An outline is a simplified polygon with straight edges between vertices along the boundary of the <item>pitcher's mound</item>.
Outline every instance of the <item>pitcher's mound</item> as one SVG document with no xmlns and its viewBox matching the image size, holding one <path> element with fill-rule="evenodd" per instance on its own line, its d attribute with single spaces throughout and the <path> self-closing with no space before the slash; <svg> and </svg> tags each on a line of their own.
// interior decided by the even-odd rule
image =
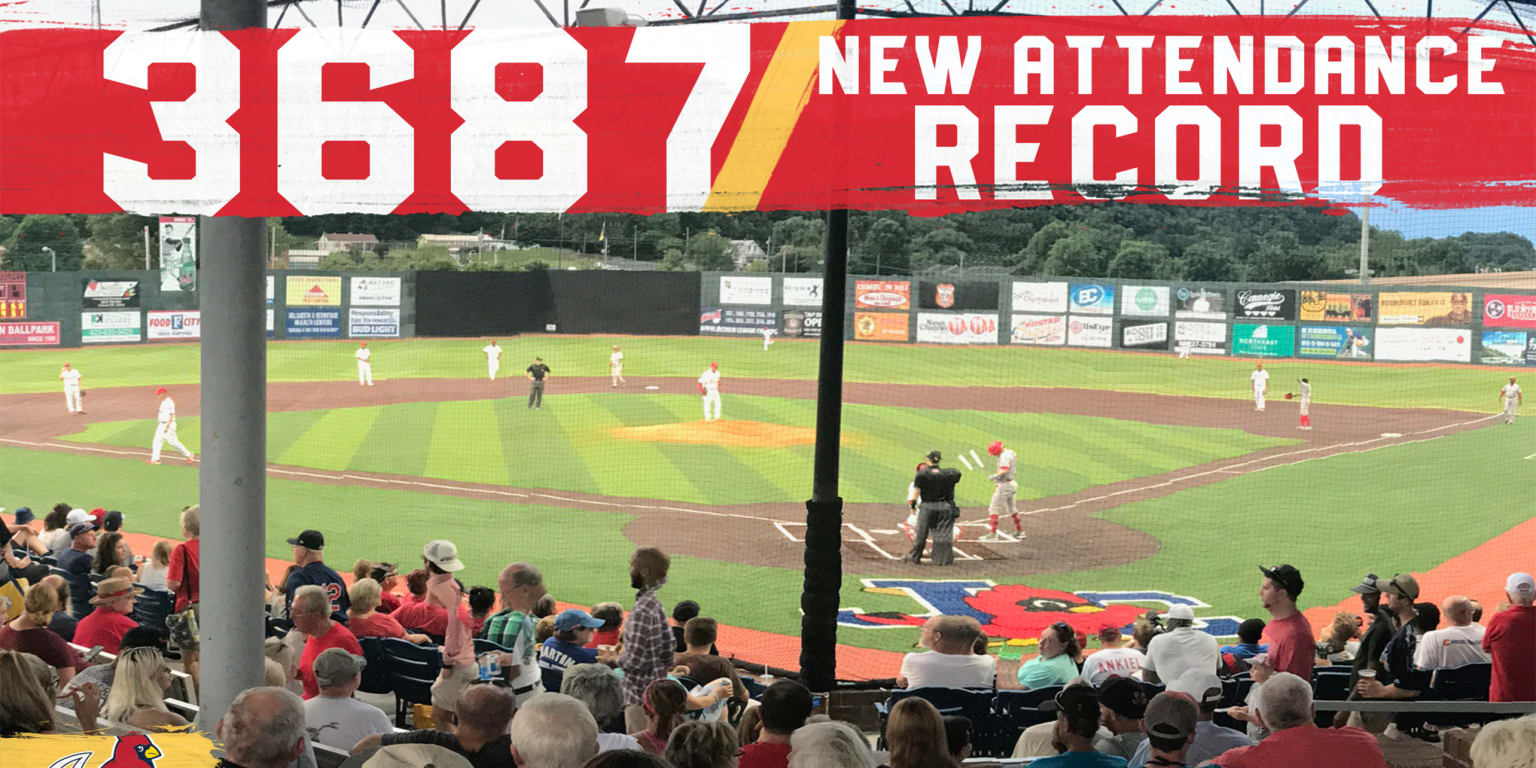
<svg viewBox="0 0 1536 768">
<path fill-rule="evenodd" d="M 814 444 L 815 430 L 811 428 L 747 421 L 720 420 L 711 422 L 699 421 L 680 423 L 614 428 L 611 433 L 617 438 L 630 440 L 738 447 L 758 447 L 779 448 Z"/>
</svg>

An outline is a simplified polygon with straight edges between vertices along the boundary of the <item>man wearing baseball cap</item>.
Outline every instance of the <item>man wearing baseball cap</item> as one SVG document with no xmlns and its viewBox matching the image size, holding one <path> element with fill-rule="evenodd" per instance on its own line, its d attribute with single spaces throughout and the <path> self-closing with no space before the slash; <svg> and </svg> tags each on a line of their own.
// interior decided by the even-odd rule
<svg viewBox="0 0 1536 768">
<path fill-rule="evenodd" d="M 1132 768 L 1141 768 L 1158 754 L 1158 731 L 1154 729 L 1160 721 L 1158 701 L 1166 696 L 1179 697 L 1189 703 L 1193 721 L 1190 725 L 1192 738 L 1184 745 L 1184 757 L 1187 765 L 1194 766 L 1234 748 L 1251 746 L 1256 742 L 1241 732 L 1215 724 L 1212 718 L 1222 699 L 1223 691 L 1222 681 L 1215 672 L 1206 670 L 1192 670 L 1179 678 L 1169 682 L 1165 693 L 1157 695 L 1148 705 L 1143 723 L 1148 739 L 1139 746 L 1127 763 Z M 1172 732 L 1164 730 L 1163 737 L 1173 737 Z"/>
<path fill-rule="evenodd" d="M 92 564 L 91 552 L 97 544 L 96 524 L 87 516 L 84 520 L 69 524 L 68 531 L 71 540 L 70 547 L 57 558 L 57 567 L 67 572 L 72 598 L 72 613 L 80 620 L 95 609 L 89 601 L 95 592 L 89 578 Z M 71 515 L 78 511 L 81 515 L 89 515 L 82 510 L 74 510 Z"/>
<path fill-rule="evenodd" d="M 542 644 L 537 661 L 545 691 L 560 691 L 565 670 L 571 666 L 598 662 L 598 651 L 584 647 L 591 640 L 596 629 L 604 624 L 603 620 L 594 618 L 584 610 L 572 608 L 562 612 L 555 617 L 555 634 Z"/>
<path fill-rule="evenodd" d="M 997 472 L 988 478 L 996 484 L 989 508 L 989 533 L 981 538 L 980 541 L 999 542 L 1004 540 L 997 532 L 998 520 L 1002 514 L 1010 514 L 1018 538 L 1023 538 L 1021 519 L 1017 509 L 1015 498 L 1017 487 L 1015 473 L 1017 457 L 1015 452 L 1005 447 L 1002 441 L 996 441 L 988 446 L 988 453 L 998 459 Z"/>
<path fill-rule="evenodd" d="M 1100 708 L 1100 720 L 1102 725 L 1093 741 L 1094 750 L 1102 754 L 1129 759 L 1146 739 L 1142 721 L 1147 704 L 1147 695 L 1140 682 L 1127 677 L 1111 677 L 1097 691 Z"/>
<path fill-rule="evenodd" d="M 131 618 L 137 593 L 143 588 L 125 578 L 107 578 L 96 584 L 96 595 L 88 601 L 97 608 L 78 622 L 74 638 L 74 643 L 88 647 L 99 645 L 109 654 L 118 654 L 124 633 L 139 626 L 138 622 Z"/>
<path fill-rule="evenodd" d="M 1417 614 L 1413 601 L 1419 596 L 1419 586 L 1412 574 L 1397 574 L 1381 589 L 1389 599 L 1389 606 L 1400 624 L 1381 653 L 1382 667 L 1374 679 L 1368 677 L 1359 681 L 1352 690 L 1362 699 L 1416 699 L 1429 682 L 1428 675 L 1414 670 L 1413 659 L 1421 633 L 1414 620 Z M 1373 731 L 1382 726 L 1383 720 L 1362 715 L 1362 720 L 1368 729 Z M 1399 714 L 1396 718 L 1402 728 L 1405 721 L 1419 721 Z"/>
<path fill-rule="evenodd" d="M 160 386 L 155 393 L 160 400 L 157 418 L 157 425 L 152 444 L 151 458 L 146 461 L 152 464 L 159 464 L 162 446 L 167 443 L 183 454 L 187 464 L 193 464 L 193 454 L 178 440 L 175 405 L 174 400 L 170 397 L 166 388 Z"/>
<path fill-rule="evenodd" d="M 461 610 L 463 591 L 454 574 L 464 569 L 464 563 L 459 559 L 456 546 L 451 541 L 433 540 L 424 545 L 422 558 L 429 574 L 425 602 L 443 609 L 447 616 L 445 638 L 440 650 L 443 660 L 442 672 L 431 687 L 431 699 L 434 710 L 434 723 L 454 724 L 460 696 L 471 682 L 479 676 L 475 659 L 472 632 Z"/>
<path fill-rule="evenodd" d="M 300 587 L 308 585 L 321 586 L 331 598 L 331 620 L 345 624 L 350 603 L 346 586 L 338 573 L 325 564 L 323 553 L 325 542 L 324 537 L 318 530 L 303 530 L 298 536 L 286 540 L 293 548 L 293 560 L 298 567 L 290 574 L 285 585 L 285 605 L 291 609 L 293 596 Z"/>
<path fill-rule="evenodd" d="M 1195 629 L 1193 611 L 1189 605 L 1173 605 L 1163 618 L 1168 630 L 1156 636 L 1149 642 L 1143 667 L 1144 680 L 1154 683 L 1178 678 L 1191 669 L 1207 669 L 1214 672 L 1219 668 L 1220 658 L 1219 645 L 1213 636 Z"/>
<path fill-rule="evenodd" d="M 393 725 L 381 709 L 353 698 L 353 694 L 360 684 L 362 671 L 366 663 L 364 657 L 354 654 L 343 648 L 331 647 L 316 655 L 312 668 L 320 695 L 304 702 L 305 725 L 317 742 L 341 750 L 349 750 L 362 739 L 372 734 L 393 733 Z"/>
<path fill-rule="evenodd" d="M 1129 765 L 1139 768 L 1149 763 L 1164 768 L 1176 768 L 1199 763 L 1188 756 L 1197 734 L 1198 712 L 1196 705 L 1185 695 L 1169 691 L 1157 694 L 1148 704 L 1144 718 L 1147 739 L 1137 753 L 1139 761 L 1134 756 Z"/>
<path fill-rule="evenodd" d="M 1064 688 L 1051 700 L 1041 703 L 1040 710 L 1057 712 L 1052 734 L 1052 744 L 1060 754 L 1039 759 L 1031 763 L 1032 768 L 1075 768 L 1079 767 L 1116 768 L 1125 764 L 1123 758 L 1100 754 L 1094 750 L 1094 740 L 1099 731 L 1101 709 L 1097 694 L 1086 685 L 1072 685 Z"/>
<path fill-rule="evenodd" d="M 1492 658 L 1492 679 L 1490 687 L 1490 701 L 1536 701 L 1536 582 L 1530 573 L 1516 572 L 1507 577 L 1505 591 L 1511 606 L 1494 615 L 1488 622 L 1482 645 Z"/>
<path fill-rule="evenodd" d="M 927 454 L 927 466 L 916 474 L 913 483 L 919 493 L 918 516 L 913 535 L 914 544 L 904 560 L 914 564 L 920 564 L 930 531 L 933 538 L 931 557 L 935 565 L 945 566 L 953 563 L 953 528 L 959 512 L 954 500 L 954 490 L 961 478 L 959 470 L 940 466 L 941 452 L 934 450 Z"/>
<path fill-rule="evenodd" d="M 1316 642 L 1310 623 L 1298 608 L 1296 602 L 1303 589 L 1304 583 L 1299 570 L 1289 564 L 1269 567 L 1260 565 L 1259 569 L 1264 576 L 1260 591 L 1261 602 L 1272 617 L 1262 635 L 1269 642 L 1268 657 L 1276 671 L 1287 671 L 1307 680 L 1311 680 L 1316 650 Z"/>
</svg>

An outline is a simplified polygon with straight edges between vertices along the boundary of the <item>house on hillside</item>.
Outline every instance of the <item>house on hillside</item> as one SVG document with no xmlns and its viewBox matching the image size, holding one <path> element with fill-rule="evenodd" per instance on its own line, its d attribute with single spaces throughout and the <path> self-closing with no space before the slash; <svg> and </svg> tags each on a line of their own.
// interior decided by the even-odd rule
<svg viewBox="0 0 1536 768">
<path fill-rule="evenodd" d="M 754 261 L 767 258 L 767 253 L 756 241 L 750 240 L 730 240 L 735 269 L 739 271 L 745 269 L 747 265 Z"/>
<path fill-rule="evenodd" d="M 330 253 L 345 250 L 359 251 L 366 250 L 375 250 L 380 242 L 373 234 L 325 233 L 318 240 L 316 249 L 325 253 Z"/>
</svg>

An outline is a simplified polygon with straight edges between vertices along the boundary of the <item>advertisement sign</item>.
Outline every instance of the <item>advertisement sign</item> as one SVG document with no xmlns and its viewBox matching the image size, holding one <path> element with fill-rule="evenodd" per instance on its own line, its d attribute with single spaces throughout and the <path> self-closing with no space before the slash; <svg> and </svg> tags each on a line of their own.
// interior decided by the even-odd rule
<svg viewBox="0 0 1536 768">
<path fill-rule="evenodd" d="M 1133 316 L 1166 317 L 1169 313 L 1171 301 L 1171 292 L 1168 286 L 1124 285 L 1121 288 L 1121 315 Z"/>
<path fill-rule="evenodd" d="M 1373 301 L 1370 293 L 1347 293 L 1303 290 L 1299 292 L 1299 320 L 1307 322 L 1371 322 L 1373 315 Z"/>
<path fill-rule="evenodd" d="M 83 344 L 106 343 L 121 343 L 138 342 L 142 340 L 141 325 L 141 314 L 137 311 L 110 311 L 106 312 L 82 312 L 81 317 L 81 340 Z"/>
<path fill-rule="evenodd" d="M 1169 322 L 1157 322 L 1155 323 L 1122 324 L 1120 335 L 1120 347 L 1130 349 L 1156 349 L 1167 350 L 1169 345 Z"/>
<path fill-rule="evenodd" d="M 197 229 L 195 217 L 161 216 L 159 222 L 160 289 L 162 293 L 192 291 L 196 290 Z"/>
<path fill-rule="evenodd" d="M 0 320 L 11 319 L 22 319 L 26 317 L 26 273 L 17 271 L 0 271 Z"/>
<path fill-rule="evenodd" d="M 1232 350 L 1234 355 L 1269 357 L 1292 357 L 1295 352 L 1296 328 L 1289 325 L 1238 323 L 1233 326 Z"/>
<path fill-rule="evenodd" d="M 275 310 L 269 307 L 266 311 L 266 335 L 269 339 L 275 337 Z"/>
<path fill-rule="evenodd" d="M 1095 314 L 1112 315 L 1114 310 L 1114 287 L 1108 284 L 1086 283 L 1071 283 L 1069 293 L 1070 311 L 1074 314 Z"/>
<path fill-rule="evenodd" d="M 373 308 L 351 308 L 348 312 L 348 336 L 354 338 L 391 338 L 400 336 L 400 310 L 396 308 L 379 309 Z"/>
<path fill-rule="evenodd" d="M 368 277 L 350 277 L 350 304 L 354 306 L 398 306 L 401 302 L 401 277 Z"/>
<path fill-rule="evenodd" d="M 1296 291 L 1291 289 L 1245 288 L 1237 292 L 1233 308 L 1235 317 L 1289 320 L 1296 319 Z"/>
<path fill-rule="evenodd" d="M 102 281 L 87 279 L 83 281 L 82 298 L 82 306 L 87 309 L 107 309 L 139 307 L 139 286 L 137 280 L 123 281 Z"/>
<path fill-rule="evenodd" d="M 822 289 L 822 278 L 784 277 L 782 281 L 782 304 L 789 306 L 821 307 L 823 298 Z"/>
<path fill-rule="evenodd" d="M 1462 329 L 1377 328 L 1375 342 L 1377 360 L 1404 361 L 1442 361 L 1467 363 L 1471 361 L 1471 331 Z"/>
<path fill-rule="evenodd" d="M 340 338 L 342 330 L 341 309 L 286 309 L 285 314 L 285 333 L 287 338 Z"/>
<path fill-rule="evenodd" d="M 1443 327 L 1451 326 L 1460 327 L 1470 326 L 1473 321 L 1470 292 L 1381 292 L 1378 297 L 1379 307 L 1379 325 L 1409 325 Z"/>
<path fill-rule="evenodd" d="M 998 344 L 998 332 L 997 315 L 993 313 L 919 313 L 916 340 L 921 343 L 964 344 Z"/>
<path fill-rule="evenodd" d="M 895 341 L 904 342 L 909 339 L 909 315 L 904 313 L 859 312 L 854 315 L 854 339 L 861 341 Z"/>
<path fill-rule="evenodd" d="M 1067 329 L 1065 315 L 1043 315 L 1013 314 L 1011 326 L 1011 343 L 1039 345 L 1062 345 L 1066 343 Z"/>
<path fill-rule="evenodd" d="M 1528 365 L 1536 366 L 1536 333 L 1532 333 L 1528 335 L 1527 344 L 1525 355 L 1525 364 Z"/>
<path fill-rule="evenodd" d="M 723 309 L 717 307 L 701 309 L 699 333 L 725 335 L 756 335 L 761 333 L 764 328 L 778 329 L 778 313 L 770 310 Z"/>
<path fill-rule="evenodd" d="M 1297 356 L 1305 358 L 1323 358 L 1368 360 L 1372 358 L 1372 331 L 1371 327 L 1301 325 L 1297 330 Z"/>
<path fill-rule="evenodd" d="M 1483 326 L 1502 327 L 1536 328 L 1536 295 L 1485 294 L 1483 304 Z"/>
<path fill-rule="evenodd" d="M 1220 355 L 1226 352 L 1227 327 L 1224 323 L 1180 321 L 1175 323 L 1175 341 L 1178 346 L 1186 347 L 1194 354 Z"/>
<path fill-rule="evenodd" d="M 965 282 L 950 280 L 936 280 L 924 279 L 919 282 L 919 308 L 926 309 L 987 310 L 997 310 L 999 289 L 995 281 L 981 282 L 977 281 Z"/>
<path fill-rule="evenodd" d="M 1523 331 L 1485 331 L 1481 333 L 1478 362 L 1493 365 L 1525 365 L 1528 343 L 1533 335 Z"/>
<path fill-rule="evenodd" d="M 60 344 L 59 322 L 0 322 L 0 346 L 56 346 Z"/>
<path fill-rule="evenodd" d="M 145 323 L 147 339 L 151 340 L 172 339 L 198 339 L 200 335 L 200 310 L 176 310 L 174 311 L 150 311 L 146 313 Z"/>
<path fill-rule="evenodd" d="M 1016 281 L 1012 285 L 1011 309 L 1015 312 L 1028 313 L 1066 313 L 1068 306 L 1067 298 L 1068 282 L 1038 282 Z"/>
<path fill-rule="evenodd" d="M 291 275 L 286 277 L 285 288 L 285 303 L 290 306 L 340 306 L 342 289 L 341 278 L 336 276 L 297 276 Z"/>
<path fill-rule="evenodd" d="M 270 274 L 266 276 L 266 303 L 269 308 L 274 305 L 275 295 L 275 276 Z M 271 329 L 269 323 L 269 330 Z"/>
<path fill-rule="evenodd" d="M 787 338 L 820 338 L 822 330 L 822 312 L 809 310 L 791 310 L 783 313 L 782 318 L 783 322 L 782 335 Z"/>
<path fill-rule="evenodd" d="M 719 280 L 719 302 L 724 304 L 767 305 L 772 303 L 772 277 L 753 277 L 721 276 Z"/>
<path fill-rule="evenodd" d="M 910 295 L 911 285 L 909 281 L 893 280 L 856 280 L 855 285 L 855 308 L 892 309 L 907 309 L 911 307 Z"/>
<path fill-rule="evenodd" d="M 1068 333 L 1067 342 L 1069 346 L 1109 348 L 1112 344 L 1113 330 L 1113 321 L 1109 318 L 1085 317 L 1071 316 L 1068 321 Z"/>
<path fill-rule="evenodd" d="M 1175 316 L 1179 318 L 1200 319 L 1224 319 L 1226 315 L 1226 296 L 1224 291 L 1198 287 L 1179 287 L 1174 291 Z"/>
</svg>

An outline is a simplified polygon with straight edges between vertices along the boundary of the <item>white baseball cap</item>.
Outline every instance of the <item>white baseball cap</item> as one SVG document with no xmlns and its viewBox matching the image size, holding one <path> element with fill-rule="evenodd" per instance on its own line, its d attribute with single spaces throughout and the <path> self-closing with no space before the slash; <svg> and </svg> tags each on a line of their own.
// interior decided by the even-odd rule
<svg viewBox="0 0 1536 768">
<path fill-rule="evenodd" d="M 1199 704 L 1214 704 L 1219 702 L 1222 696 L 1223 688 L 1221 680 L 1213 670 L 1199 669 L 1191 669 L 1176 679 L 1167 683 L 1167 691 L 1187 694 Z"/>
<path fill-rule="evenodd" d="M 1194 621 L 1194 616 L 1191 606 L 1180 604 L 1171 607 L 1164 615 L 1165 619 L 1176 620 L 1185 620 Z"/>
<path fill-rule="evenodd" d="M 427 543 L 423 550 L 423 557 L 430 562 L 445 571 L 454 572 L 462 570 L 465 566 L 458 558 L 457 549 L 453 543 L 445 540 L 434 540 Z"/>
<path fill-rule="evenodd" d="M 1524 572 L 1511 573 L 1506 582 L 1505 589 L 1507 593 L 1536 593 L 1536 581 L 1531 574 Z"/>
<path fill-rule="evenodd" d="M 67 516 L 67 521 L 66 525 L 71 525 L 79 523 L 94 523 L 95 519 L 93 515 L 85 510 L 76 508 L 70 511 Z"/>
</svg>

